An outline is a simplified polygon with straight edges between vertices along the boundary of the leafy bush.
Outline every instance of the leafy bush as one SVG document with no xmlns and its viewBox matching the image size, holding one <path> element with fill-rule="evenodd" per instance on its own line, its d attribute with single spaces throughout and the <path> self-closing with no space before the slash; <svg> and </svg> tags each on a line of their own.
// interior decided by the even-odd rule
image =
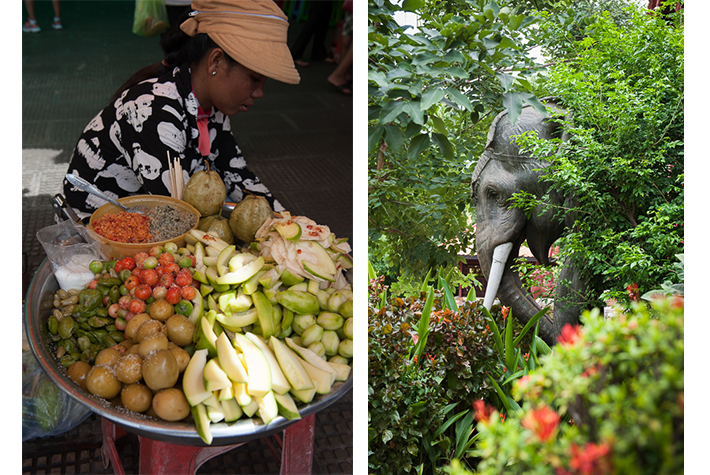
<svg viewBox="0 0 710 475">
<path fill-rule="evenodd" d="M 492 408 L 487 413 L 482 406 L 477 414 L 480 436 L 477 450 L 482 459 L 477 468 L 479 474 L 632 474 L 671 474 L 683 472 L 684 450 L 684 314 L 682 297 L 654 301 L 653 312 L 643 304 L 634 305 L 634 310 L 606 322 L 597 311 L 587 312 L 582 316 L 583 327 L 567 327 L 553 353 L 543 358 L 541 367 L 518 381 L 515 395 L 521 399 L 522 414 L 507 417 L 503 423 Z M 466 473 L 460 465 L 452 465 L 447 471 L 456 474 Z"/>
<path fill-rule="evenodd" d="M 462 454 L 473 429 L 472 402 L 477 399 L 496 400 L 496 395 L 488 376 L 501 373 L 499 357 L 495 354 L 492 332 L 487 328 L 488 322 L 479 305 L 473 302 L 465 302 L 457 311 L 446 305 L 447 296 L 438 290 L 430 290 L 431 299 L 427 308 L 426 293 L 406 298 L 395 297 L 383 304 L 381 296 L 386 290 L 382 278 L 371 280 L 369 296 L 368 355 L 369 368 L 368 391 L 368 419 L 369 465 L 371 472 L 384 474 L 405 473 L 424 466 L 427 473 L 436 472 L 436 465 L 444 465 L 456 452 Z M 419 329 L 420 318 L 430 312 L 428 322 L 424 319 L 425 332 Z M 497 319 L 503 320 L 499 308 L 495 314 Z M 447 420 L 452 422 L 443 428 Z"/>
<path fill-rule="evenodd" d="M 674 274 L 675 255 L 683 252 L 684 240 L 684 34 L 681 13 L 675 14 L 670 22 L 641 8 L 629 12 L 628 27 L 617 26 L 608 15 L 600 16 L 586 28 L 583 39 L 574 44 L 575 55 L 550 67 L 545 86 L 551 95 L 559 96 L 574 118 L 564 124 L 571 137 L 567 142 L 534 140 L 530 137 L 521 137 L 521 142 L 535 153 L 554 153 L 545 177 L 551 184 L 551 192 L 575 198 L 571 213 L 575 224 L 561 242 L 561 261 L 569 256 L 583 273 L 591 289 L 582 304 L 591 308 L 610 298 L 626 300 L 626 286 L 636 284 L 640 293 L 644 294 Z M 519 196 L 520 202 L 526 202 L 525 210 L 543 202 Z"/>
</svg>

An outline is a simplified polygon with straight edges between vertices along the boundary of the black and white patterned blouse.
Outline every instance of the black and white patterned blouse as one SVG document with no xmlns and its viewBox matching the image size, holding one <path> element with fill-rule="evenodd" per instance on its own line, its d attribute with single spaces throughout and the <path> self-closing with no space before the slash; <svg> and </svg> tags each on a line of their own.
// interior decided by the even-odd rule
<svg viewBox="0 0 710 475">
<path fill-rule="evenodd" d="M 210 170 L 218 172 L 225 183 L 228 201 L 237 202 L 242 200 L 245 190 L 252 194 L 266 197 L 275 211 L 282 211 L 283 207 L 276 201 L 267 188 L 247 167 L 246 161 L 232 135 L 229 117 L 216 110 L 209 117 L 207 122 L 210 144 L 210 154 L 203 157 L 199 151 L 197 117 L 199 106 L 192 89 L 189 66 L 170 68 L 163 76 L 144 81 L 125 91 L 114 103 L 107 106 L 87 125 L 79 139 L 70 161 L 68 172 L 77 175 L 94 184 L 109 196 L 117 198 L 138 194 L 170 195 L 168 153 L 171 159 L 179 157 L 185 184 L 195 172 L 206 169 L 205 160 L 209 163 Z M 82 219 L 89 217 L 96 209 L 105 203 L 103 199 L 74 188 L 65 178 L 63 185 L 65 198 Z"/>
</svg>

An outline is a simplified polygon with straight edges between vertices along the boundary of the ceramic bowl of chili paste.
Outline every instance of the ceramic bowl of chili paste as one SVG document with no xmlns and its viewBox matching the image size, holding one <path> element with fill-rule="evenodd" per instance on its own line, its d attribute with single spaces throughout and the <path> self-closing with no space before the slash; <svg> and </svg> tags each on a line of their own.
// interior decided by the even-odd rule
<svg viewBox="0 0 710 475">
<path fill-rule="evenodd" d="M 129 208 L 137 206 L 148 208 L 145 214 L 127 212 L 109 202 L 97 209 L 91 216 L 88 227 L 92 234 L 101 244 L 101 251 L 108 258 L 119 258 L 132 256 L 139 252 L 148 252 L 153 246 L 163 246 L 169 242 L 173 242 L 179 247 L 185 246 L 185 236 L 199 224 L 200 213 L 187 202 L 169 196 L 153 195 L 136 195 L 117 199 L 120 203 Z"/>
</svg>

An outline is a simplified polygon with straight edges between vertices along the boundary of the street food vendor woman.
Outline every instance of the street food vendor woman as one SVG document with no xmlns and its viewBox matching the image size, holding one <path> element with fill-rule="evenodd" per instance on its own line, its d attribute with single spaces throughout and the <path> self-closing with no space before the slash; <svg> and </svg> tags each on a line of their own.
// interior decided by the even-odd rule
<svg viewBox="0 0 710 475">
<path fill-rule="evenodd" d="M 79 175 L 109 195 L 117 198 L 138 194 L 170 195 L 169 161 L 179 158 L 185 184 L 191 175 L 207 167 L 218 172 L 225 183 L 228 201 L 240 202 L 245 192 L 266 197 L 276 212 L 284 209 L 249 168 L 231 132 L 229 116 L 246 111 L 264 94 L 264 84 L 267 77 L 292 85 L 301 81 L 286 43 L 288 26 L 287 18 L 274 1 L 232 0 L 194 0 L 188 18 L 160 40 L 165 56 L 163 61 L 139 71 L 121 87 L 109 104 L 90 121 L 79 138 L 69 164 L 68 173 Z M 81 219 L 87 218 L 106 201 L 74 187 L 64 180 L 64 195 Z"/>
</svg>

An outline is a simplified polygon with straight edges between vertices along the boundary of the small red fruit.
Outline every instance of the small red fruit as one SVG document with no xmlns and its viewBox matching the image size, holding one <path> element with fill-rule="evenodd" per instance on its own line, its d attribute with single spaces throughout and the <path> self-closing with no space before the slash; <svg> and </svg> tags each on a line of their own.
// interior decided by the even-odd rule
<svg viewBox="0 0 710 475">
<path fill-rule="evenodd" d="M 129 304 L 129 309 L 128 307 L 129 312 L 136 314 L 140 313 L 144 313 L 146 309 L 146 305 L 145 301 L 136 299 L 133 299 Z"/>
<path fill-rule="evenodd" d="M 170 274 L 164 274 L 160 276 L 159 285 L 160 285 L 166 288 L 166 289 L 171 287 L 174 283 L 174 277 Z"/>
<path fill-rule="evenodd" d="M 189 285 L 188 285 L 181 288 L 181 293 L 182 297 L 186 300 L 191 300 L 196 297 L 197 290 L 193 287 Z"/>
<path fill-rule="evenodd" d="M 158 257 L 159 263 L 164 266 L 169 263 L 174 263 L 174 256 L 170 253 L 168 252 L 164 252 Z"/>
<path fill-rule="evenodd" d="M 144 252 L 140 252 L 136 254 L 135 254 L 133 258 L 136 264 L 136 266 L 142 269 L 145 266 L 143 266 L 145 259 L 149 257 L 149 254 Z"/>
<path fill-rule="evenodd" d="M 153 290 L 152 295 L 155 300 L 159 300 L 160 299 L 165 298 L 167 292 L 167 288 L 161 285 L 159 285 L 153 288 Z"/>
<path fill-rule="evenodd" d="M 176 286 L 171 286 L 167 291 L 165 298 L 170 304 L 175 305 L 182 300 L 182 296 L 180 287 Z"/>
<path fill-rule="evenodd" d="M 142 282 L 152 287 L 158 284 L 160 277 L 157 271 L 153 269 L 145 269 L 141 271 L 140 278 Z"/>
<path fill-rule="evenodd" d="M 130 291 L 136 287 L 140 284 L 139 279 L 135 276 L 130 276 L 124 281 L 124 285 L 127 290 Z"/>
<path fill-rule="evenodd" d="M 136 264 L 133 258 L 129 257 L 126 257 L 119 262 L 123 262 L 123 268 L 127 269 L 132 271 L 136 266 Z"/>
<path fill-rule="evenodd" d="M 175 284 L 181 287 L 187 286 L 191 284 L 192 282 L 192 276 L 189 271 L 184 270 L 180 270 L 177 274 L 175 278 Z"/>
<path fill-rule="evenodd" d="M 150 286 L 146 284 L 140 284 L 133 290 L 134 297 L 141 300 L 145 300 L 149 298 L 152 294 L 152 290 Z"/>
</svg>

